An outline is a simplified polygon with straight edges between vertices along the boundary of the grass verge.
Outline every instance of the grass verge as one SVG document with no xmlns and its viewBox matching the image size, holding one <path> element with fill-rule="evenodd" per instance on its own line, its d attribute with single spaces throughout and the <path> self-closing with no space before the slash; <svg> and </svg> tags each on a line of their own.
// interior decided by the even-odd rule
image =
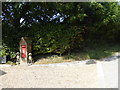
<svg viewBox="0 0 120 90">
<path fill-rule="evenodd" d="M 85 47 L 82 49 L 78 49 L 74 51 L 69 54 L 64 55 L 60 56 L 56 55 L 53 55 L 49 56 L 51 55 L 41 58 L 41 56 L 37 56 L 38 59 L 39 60 L 34 63 L 36 64 L 44 64 L 59 63 L 68 62 L 79 61 L 89 59 L 94 59 L 101 60 L 103 58 L 110 56 L 115 53 L 120 51 L 120 45 L 118 44 L 113 44 L 115 45 L 111 44 L 98 44 L 100 45 L 96 44 L 98 45 L 93 45 L 89 46 L 91 45 Z"/>
</svg>

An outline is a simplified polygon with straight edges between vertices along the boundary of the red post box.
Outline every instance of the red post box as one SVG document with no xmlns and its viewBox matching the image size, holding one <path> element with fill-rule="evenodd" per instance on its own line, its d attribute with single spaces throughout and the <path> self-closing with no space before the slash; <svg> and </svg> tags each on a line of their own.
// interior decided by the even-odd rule
<svg viewBox="0 0 120 90">
<path fill-rule="evenodd" d="M 26 58 L 26 46 L 24 45 L 22 45 L 22 51 L 21 49 L 22 58 Z"/>
<path fill-rule="evenodd" d="M 31 42 L 32 42 L 29 38 L 25 37 L 22 37 L 20 43 L 19 42 L 20 48 L 19 47 L 20 51 L 20 63 L 25 62 L 23 63 L 28 63 L 28 54 L 31 53 L 32 53 L 31 50 Z"/>
</svg>

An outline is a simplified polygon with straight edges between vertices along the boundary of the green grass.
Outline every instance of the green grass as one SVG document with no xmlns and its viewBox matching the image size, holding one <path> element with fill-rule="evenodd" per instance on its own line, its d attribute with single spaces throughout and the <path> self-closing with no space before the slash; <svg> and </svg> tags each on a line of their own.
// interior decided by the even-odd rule
<svg viewBox="0 0 120 90">
<path fill-rule="evenodd" d="M 91 59 L 99 59 L 110 56 L 111 55 L 116 52 L 119 52 L 120 50 L 120 45 L 116 44 L 118 45 L 104 45 L 102 44 L 98 47 L 93 48 L 95 49 L 89 49 L 85 51 L 89 54 L 89 55 Z"/>
<path fill-rule="evenodd" d="M 18 64 L 11 62 L 13 61 L 7 61 L 7 63 L 5 64 L 12 65 L 16 65 Z"/>
<path fill-rule="evenodd" d="M 58 63 L 68 62 L 79 61 L 89 59 L 95 59 L 99 60 L 106 57 L 110 56 L 115 53 L 120 51 L 120 45 L 118 44 L 113 44 L 115 45 L 109 44 L 96 44 L 98 45 L 93 45 L 89 46 L 91 45 L 85 47 L 82 49 L 77 49 L 77 51 L 74 51 L 70 53 L 72 54 L 61 55 L 63 56 L 53 55 L 46 55 L 45 57 L 43 56 L 37 56 L 38 61 L 34 64 L 43 64 Z"/>
<path fill-rule="evenodd" d="M 75 53 L 76 52 L 73 52 L 69 55 L 66 57 L 71 58 L 78 60 L 91 59 L 100 59 L 110 56 L 115 53 L 120 51 L 120 45 L 118 44 L 96 44 L 98 45 L 93 45 L 84 47 L 83 50 L 78 49 L 80 50 L 79 51 Z"/>
</svg>

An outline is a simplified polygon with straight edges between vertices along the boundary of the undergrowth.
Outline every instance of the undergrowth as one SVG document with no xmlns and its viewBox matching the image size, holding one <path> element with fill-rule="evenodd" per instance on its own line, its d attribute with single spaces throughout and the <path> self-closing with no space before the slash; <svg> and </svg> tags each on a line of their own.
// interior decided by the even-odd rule
<svg viewBox="0 0 120 90">
<path fill-rule="evenodd" d="M 70 62 L 75 61 L 79 61 L 89 59 L 95 59 L 99 60 L 106 57 L 110 56 L 115 53 L 120 51 L 120 46 L 119 44 L 107 43 L 99 43 L 101 44 L 96 44 L 86 45 L 84 48 L 80 49 L 81 48 L 72 51 L 69 53 L 61 55 L 63 56 L 55 55 L 48 55 L 44 56 L 46 55 L 39 56 L 38 54 L 37 59 L 39 61 L 35 61 L 38 63 L 36 64 L 40 64 L 55 63 Z"/>
</svg>

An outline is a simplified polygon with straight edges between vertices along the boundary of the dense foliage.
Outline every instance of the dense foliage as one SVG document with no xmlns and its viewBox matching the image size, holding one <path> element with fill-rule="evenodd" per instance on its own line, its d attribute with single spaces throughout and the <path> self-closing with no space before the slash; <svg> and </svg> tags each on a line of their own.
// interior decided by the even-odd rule
<svg viewBox="0 0 120 90">
<path fill-rule="evenodd" d="M 116 3 L 118 2 L 88 2 L 82 3 L 84 2 L 78 3 L 73 2 L 69 3 L 60 2 L 54 3 L 42 2 L 38 3 L 24 2 L 17 3 L 19 2 L 11 2 L 7 3 L 2 3 L 3 8 L 2 12 L 3 36 L 3 47 L 10 50 L 10 52 L 15 52 L 19 50 L 19 42 L 21 38 L 22 37 L 26 36 L 31 38 L 33 42 L 33 54 L 48 53 L 57 53 L 61 54 L 77 48 L 80 48 L 87 43 L 97 43 L 101 40 L 102 41 L 113 41 L 120 40 L 119 34 L 120 32 L 120 6 Z"/>
</svg>

